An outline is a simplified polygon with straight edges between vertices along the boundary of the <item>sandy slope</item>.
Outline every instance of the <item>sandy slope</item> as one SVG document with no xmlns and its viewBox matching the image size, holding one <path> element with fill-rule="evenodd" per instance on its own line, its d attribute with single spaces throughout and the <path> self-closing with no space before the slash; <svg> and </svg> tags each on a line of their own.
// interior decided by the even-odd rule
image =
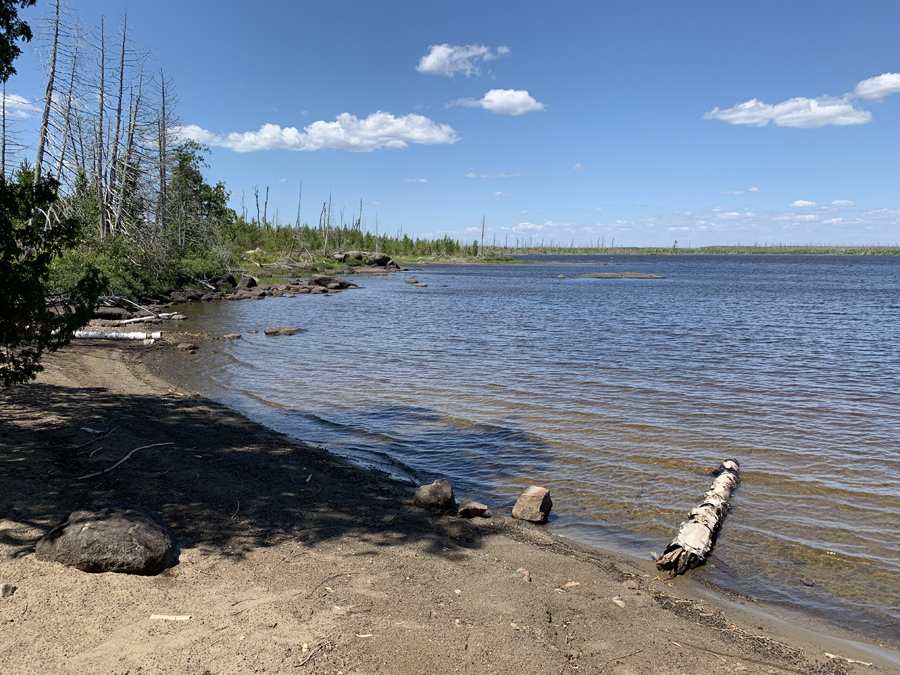
<svg viewBox="0 0 900 675">
<path fill-rule="evenodd" d="M 565 673 L 898 672 L 896 665 L 861 646 L 817 636 L 730 607 L 725 613 L 688 581 L 658 579 L 653 564 L 565 542 L 534 526 L 500 517 L 470 521 L 427 515 L 411 507 L 409 487 L 350 466 L 335 457 L 275 433 L 202 398 L 186 395 L 152 375 L 139 359 L 149 349 L 140 345 L 110 345 L 83 341 L 50 358 L 40 381 L 0 393 L 0 582 L 19 586 L 14 596 L 0 600 L 0 673 L 212 673 L 411 673 Z M 33 545 L 39 536 L 92 496 L 104 496 L 149 506 L 166 517 L 182 541 L 181 563 L 155 578 L 86 573 L 34 560 Z M 81 482 L 75 478 L 107 467 L 138 446 L 169 441 L 174 445 L 141 451 L 111 473 Z M 79 449 L 91 438 L 81 427 L 116 428 L 109 437 Z M 825 651 L 875 663 L 873 667 L 853 666 L 825 657 Z M 190 615 L 187 621 L 150 620 L 153 614 Z"/>
</svg>

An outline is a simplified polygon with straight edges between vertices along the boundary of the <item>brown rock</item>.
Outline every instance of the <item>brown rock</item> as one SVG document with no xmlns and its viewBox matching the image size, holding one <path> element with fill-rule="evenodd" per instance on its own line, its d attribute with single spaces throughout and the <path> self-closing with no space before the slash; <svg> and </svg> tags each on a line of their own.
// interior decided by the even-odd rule
<svg viewBox="0 0 900 675">
<path fill-rule="evenodd" d="M 542 523 L 546 522 L 549 514 L 552 508 L 552 502 L 549 491 L 545 488 L 537 486 L 531 486 L 524 491 L 518 499 L 512 511 L 512 517 L 517 519 L 526 520 L 531 522 Z"/>
<path fill-rule="evenodd" d="M 487 506 L 472 500 L 465 500 L 460 503 L 457 513 L 459 517 L 463 518 L 486 517 L 490 517 L 489 511 Z"/>
<path fill-rule="evenodd" d="M 176 349 L 184 351 L 188 351 L 195 350 L 199 348 L 197 345 L 189 343 L 181 343 L 176 346 Z"/>
<path fill-rule="evenodd" d="M 230 340 L 234 340 L 241 339 L 242 336 L 239 334 L 227 334 L 223 336 L 223 339 Z"/>
<path fill-rule="evenodd" d="M 293 335 L 303 330 L 297 327 L 268 327 L 264 329 L 264 334 L 268 336 L 280 336 Z"/>
<path fill-rule="evenodd" d="M 404 281 L 409 284 L 417 284 L 419 283 L 417 279 L 417 278 L 411 276 Z"/>
</svg>

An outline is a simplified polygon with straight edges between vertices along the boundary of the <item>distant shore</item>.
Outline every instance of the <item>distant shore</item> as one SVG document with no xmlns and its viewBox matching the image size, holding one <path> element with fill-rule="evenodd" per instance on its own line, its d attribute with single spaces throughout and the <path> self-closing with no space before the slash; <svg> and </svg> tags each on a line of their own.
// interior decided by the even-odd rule
<svg viewBox="0 0 900 675">
<path fill-rule="evenodd" d="M 429 515 L 410 506 L 410 487 L 274 432 L 157 376 L 148 357 L 166 358 L 176 334 L 151 347 L 81 340 L 49 358 L 39 382 L 1 392 L 0 477 L 2 582 L 18 586 L 14 596 L 0 600 L 0 670 L 5 673 L 207 672 L 442 673 L 457 671 L 502 673 L 587 672 L 622 673 L 689 672 L 850 673 L 861 669 L 846 659 L 874 663 L 879 672 L 900 672 L 898 653 L 801 630 L 737 599 L 724 608 L 689 579 L 658 576 L 652 563 L 568 542 L 498 512 L 494 518 L 469 520 Z M 88 574 L 33 560 L 33 542 L 72 510 L 95 495 L 147 505 L 164 516 L 181 539 L 180 563 L 157 577 Z M 86 482 L 74 478 L 108 466 L 136 447 L 163 441 L 175 445 L 139 452 L 114 471 Z M 100 443 L 78 448 L 91 439 L 81 427 L 114 430 Z M 184 622 L 150 620 L 153 614 L 191 616 Z"/>
</svg>

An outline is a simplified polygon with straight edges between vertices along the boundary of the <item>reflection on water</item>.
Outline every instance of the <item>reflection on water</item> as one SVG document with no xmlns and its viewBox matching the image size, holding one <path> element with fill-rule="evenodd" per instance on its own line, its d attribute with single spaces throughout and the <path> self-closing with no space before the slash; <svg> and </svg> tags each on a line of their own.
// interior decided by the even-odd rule
<svg viewBox="0 0 900 675">
<path fill-rule="evenodd" d="M 823 613 L 867 635 L 896 642 L 900 629 L 900 449 L 900 306 L 900 258 L 752 256 L 603 257 L 621 271 L 653 272 L 666 279 L 601 280 L 572 278 L 598 268 L 580 264 L 541 266 L 430 266 L 415 274 L 428 288 L 407 286 L 400 275 L 357 279 L 365 288 L 330 297 L 308 296 L 189 307 L 198 329 L 213 334 L 244 332 L 242 341 L 209 343 L 193 358 L 177 355 L 175 377 L 275 428 L 419 481 L 448 476 L 459 494 L 484 499 L 500 510 L 511 505 L 521 487 L 539 483 L 552 489 L 557 519 L 550 525 L 559 533 L 591 543 L 628 547 L 639 556 L 662 549 L 709 483 L 709 472 L 730 456 L 742 462 L 742 480 L 715 553 L 720 563 L 699 573 L 759 599 L 792 604 Z M 245 333 L 269 325 L 299 325 L 309 332 L 279 339 Z"/>
</svg>

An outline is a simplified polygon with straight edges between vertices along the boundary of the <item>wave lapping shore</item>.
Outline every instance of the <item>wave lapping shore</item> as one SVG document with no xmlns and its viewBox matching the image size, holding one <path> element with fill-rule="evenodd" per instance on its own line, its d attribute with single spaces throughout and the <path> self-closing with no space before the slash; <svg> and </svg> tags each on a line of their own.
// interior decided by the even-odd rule
<svg viewBox="0 0 900 675">
<path fill-rule="evenodd" d="M 85 340 L 49 357 L 39 381 L 2 392 L 0 419 L 0 581 L 17 588 L 0 602 L 0 670 L 4 673 L 393 673 L 720 673 L 725 672 L 850 673 L 870 662 L 878 672 L 900 672 L 895 652 L 805 631 L 758 612 L 745 612 L 736 602 L 725 609 L 688 580 L 659 577 L 651 563 L 568 542 L 531 525 L 500 516 L 476 521 L 430 515 L 412 506 L 410 486 L 347 463 L 328 453 L 267 429 L 218 404 L 183 391 L 150 372 L 143 359 L 148 350 L 169 349 L 166 340 L 150 347 Z M 35 541 L 75 509 L 96 496 L 143 505 L 163 515 L 181 541 L 179 564 L 154 577 L 87 573 L 34 559 Z M 88 480 L 75 479 L 113 465 L 135 447 L 171 443 L 138 452 L 115 469 Z M 110 432 L 95 444 L 84 427 Z"/>
</svg>

